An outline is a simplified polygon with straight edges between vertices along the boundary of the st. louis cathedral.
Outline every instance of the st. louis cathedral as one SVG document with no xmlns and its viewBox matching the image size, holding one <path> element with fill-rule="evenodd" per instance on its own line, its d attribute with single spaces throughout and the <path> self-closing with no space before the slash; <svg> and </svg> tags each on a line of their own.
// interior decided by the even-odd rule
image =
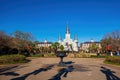
<svg viewBox="0 0 120 80">
<path fill-rule="evenodd" d="M 58 43 L 61 43 L 59 44 L 64 46 L 64 50 L 69 51 L 67 50 L 72 51 L 78 52 L 78 41 L 77 36 L 74 36 L 74 40 L 71 39 L 70 35 L 70 31 L 68 25 L 67 23 L 66 30 L 65 38 L 62 42 L 62 39 L 60 35 L 59 38 Z"/>
</svg>

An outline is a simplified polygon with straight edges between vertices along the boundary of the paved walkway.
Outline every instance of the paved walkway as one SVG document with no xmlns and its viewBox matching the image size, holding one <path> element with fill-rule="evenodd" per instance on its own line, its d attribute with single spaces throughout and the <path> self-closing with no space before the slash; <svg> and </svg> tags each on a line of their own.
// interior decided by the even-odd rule
<svg viewBox="0 0 120 80">
<path fill-rule="evenodd" d="M 103 64 L 103 60 L 105 59 L 86 58 L 65 58 L 64 61 L 66 65 L 62 67 L 58 66 L 59 58 L 34 58 L 36 59 L 32 59 L 31 62 L 25 64 L 19 65 L 14 65 L 7 67 L 0 67 L 0 80 L 120 80 L 120 67 L 119 67 L 108 65 Z"/>
</svg>

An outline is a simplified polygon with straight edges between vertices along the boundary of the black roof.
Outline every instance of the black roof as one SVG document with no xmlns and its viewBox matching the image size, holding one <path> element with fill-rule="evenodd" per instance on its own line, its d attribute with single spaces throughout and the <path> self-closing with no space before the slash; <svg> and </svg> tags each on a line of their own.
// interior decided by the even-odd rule
<svg viewBox="0 0 120 80">
<path fill-rule="evenodd" d="M 101 43 L 99 42 L 85 42 L 82 44 L 86 44 L 97 43 Z"/>
<path fill-rule="evenodd" d="M 52 44 L 52 42 L 41 42 L 38 44 Z"/>
</svg>

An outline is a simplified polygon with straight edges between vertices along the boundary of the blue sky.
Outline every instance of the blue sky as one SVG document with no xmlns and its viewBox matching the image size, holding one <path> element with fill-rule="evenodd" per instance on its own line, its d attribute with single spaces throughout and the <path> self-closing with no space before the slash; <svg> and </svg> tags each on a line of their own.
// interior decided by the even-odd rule
<svg viewBox="0 0 120 80">
<path fill-rule="evenodd" d="M 0 0 L 0 30 L 2 30 L 8 33 L 11 33 L 17 30 L 20 30 L 26 32 L 30 32 L 34 35 L 36 39 L 40 41 L 44 41 L 46 39 L 49 41 L 57 41 L 58 39 L 58 37 L 59 33 L 62 37 L 64 40 L 66 28 L 67 21 L 68 22 L 72 39 L 74 36 L 74 34 L 78 35 L 79 42 L 89 41 L 91 38 L 97 41 L 101 40 L 104 35 L 109 32 L 111 32 L 115 30 L 120 30 L 120 0 Z"/>
</svg>

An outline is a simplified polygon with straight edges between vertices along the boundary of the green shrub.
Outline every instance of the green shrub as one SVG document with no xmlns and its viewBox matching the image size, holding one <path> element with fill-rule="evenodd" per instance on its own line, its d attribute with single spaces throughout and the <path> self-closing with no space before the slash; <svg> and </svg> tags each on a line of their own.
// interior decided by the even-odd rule
<svg viewBox="0 0 120 80">
<path fill-rule="evenodd" d="M 73 56 L 71 57 L 76 58 L 106 58 L 106 55 L 100 54 L 98 57 L 96 54 L 86 53 L 79 53 L 77 54 L 73 54 Z"/>
<path fill-rule="evenodd" d="M 81 53 L 79 54 L 74 54 L 74 58 L 89 58 L 90 56 L 90 54 Z"/>
<path fill-rule="evenodd" d="M 120 65 L 120 56 L 110 56 L 105 59 L 105 63 L 113 64 Z"/>
<path fill-rule="evenodd" d="M 56 57 L 56 55 L 51 53 L 47 53 L 43 55 L 45 56 L 43 57 L 47 57 L 45 58 L 50 57 Z"/>
<path fill-rule="evenodd" d="M 0 64 L 9 64 L 20 63 L 27 62 L 28 61 L 25 56 L 17 54 L 13 54 L 15 55 L 6 55 L 0 56 Z"/>
<path fill-rule="evenodd" d="M 30 57 L 43 57 L 48 58 L 51 57 L 49 58 L 56 57 L 56 55 L 52 53 L 45 53 L 43 54 L 30 54 Z"/>
<path fill-rule="evenodd" d="M 30 57 L 44 57 L 44 55 L 42 54 L 30 54 Z"/>
<path fill-rule="evenodd" d="M 106 58 L 106 56 L 104 55 L 98 55 L 100 56 L 95 55 L 91 55 L 91 58 Z"/>
</svg>

